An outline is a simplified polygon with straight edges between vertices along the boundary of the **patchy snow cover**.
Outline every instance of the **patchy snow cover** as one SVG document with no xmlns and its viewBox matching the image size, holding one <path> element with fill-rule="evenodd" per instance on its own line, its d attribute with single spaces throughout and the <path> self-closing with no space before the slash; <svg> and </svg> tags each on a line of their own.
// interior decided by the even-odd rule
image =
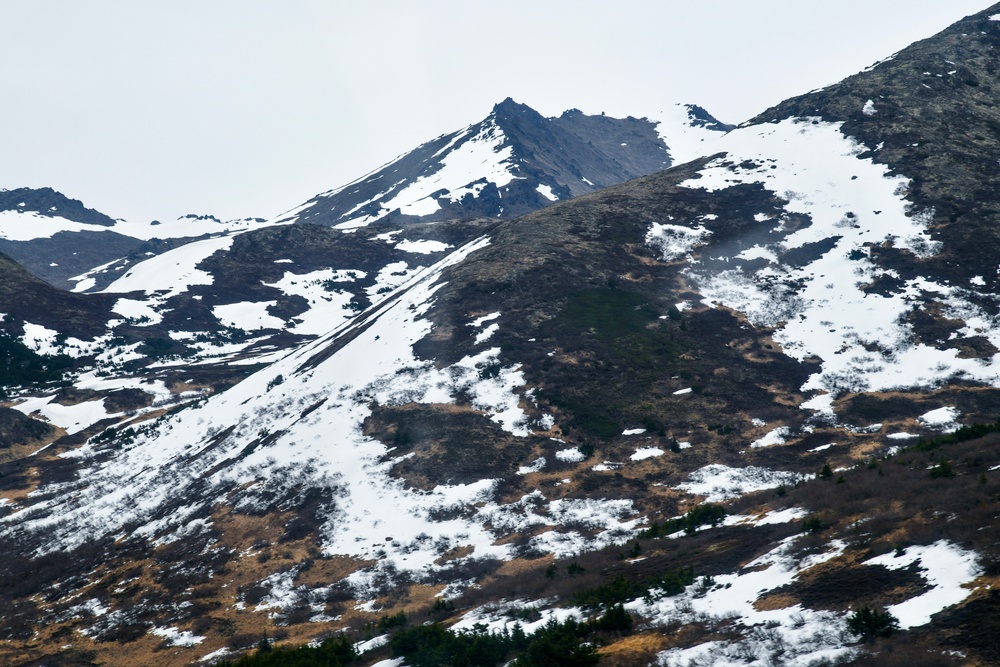
<svg viewBox="0 0 1000 667">
<path fill-rule="evenodd" d="M 848 656 L 851 650 L 844 645 L 850 641 L 844 619 L 837 613 L 807 609 L 799 605 L 760 611 L 753 605 L 763 594 L 793 582 L 801 572 L 834 558 L 842 552 L 845 544 L 835 541 L 823 552 L 804 558 L 797 557 L 794 551 L 801 536 L 793 536 L 784 540 L 778 547 L 749 563 L 736 573 L 716 575 L 711 582 L 702 581 L 691 585 L 682 595 L 657 599 L 655 594 L 625 604 L 626 609 L 653 619 L 653 625 L 667 626 L 676 623 L 720 624 L 724 622 L 731 623 L 745 632 L 742 640 L 711 641 L 685 649 L 669 649 L 660 653 L 657 664 L 666 666 L 721 665 L 808 665 L 820 660 Z"/>
<path fill-rule="evenodd" d="M 622 432 L 622 435 L 625 436 L 637 435 L 645 433 L 647 429 L 643 428 L 636 428 L 634 429 L 627 429 Z"/>
<path fill-rule="evenodd" d="M 125 298 L 122 298 L 117 300 L 111 311 L 124 316 L 129 324 L 137 326 L 149 326 L 160 323 L 163 319 L 162 315 L 153 308 L 148 302 Z"/>
<path fill-rule="evenodd" d="M 882 276 L 899 277 L 871 261 L 865 244 L 892 244 L 895 248 L 924 258 L 939 250 L 926 229 L 932 212 L 916 210 L 903 198 L 910 182 L 905 177 L 890 175 L 886 166 L 860 156 L 868 150 L 840 132 L 840 124 L 810 119 L 787 119 L 782 122 L 738 128 L 721 139 L 717 148 L 727 155 L 710 162 L 699 177 L 681 183 L 683 187 L 714 191 L 740 184 L 760 184 L 786 201 L 785 211 L 810 216 L 811 224 L 789 231 L 781 219 L 758 223 L 769 227 L 775 241 L 767 247 L 783 252 L 833 238 L 833 248 L 800 266 L 771 264 L 746 267 L 736 257 L 690 265 L 685 272 L 709 306 L 722 305 L 743 312 L 754 325 L 777 327 L 774 337 L 786 354 L 799 360 L 817 356 L 823 365 L 801 388 L 805 392 L 820 392 L 802 406 L 807 409 L 832 411 L 832 398 L 842 393 L 936 386 L 955 377 L 1000 385 L 1000 370 L 995 359 L 960 358 L 958 349 L 937 349 L 915 340 L 905 315 L 929 293 L 946 305 L 944 316 L 966 321 L 960 336 L 983 335 L 1000 344 L 1000 328 L 991 316 L 976 305 L 972 289 L 939 284 L 922 277 L 901 279 L 902 286 L 894 293 L 866 293 L 863 286 Z M 690 225 L 688 238 L 703 239 L 704 227 Z M 659 250 L 662 242 L 652 233 L 648 243 Z"/>
<path fill-rule="evenodd" d="M 499 329 L 499 325 L 497 323 L 493 323 L 481 331 L 477 334 L 474 342 L 477 345 L 484 343 Z"/>
<path fill-rule="evenodd" d="M 454 246 L 439 241 L 431 240 L 417 240 L 413 241 L 405 240 L 395 244 L 395 249 L 405 252 L 421 254 L 430 254 L 442 252 Z"/>
<path fill-rule="evenodd" d="M 110 334 L 86 341 L 73 337 L 69 337 L 63 340 L 57 331 L 28 322 L 23 322 L 24 334 L 20 337 L 23 344 L 39 354 L 48 355 L 64 354 L 76 358 L 100 353 L 111 339 Z"/>
<path fill-rule="evenodd" d="M 960 413 L 955 407 L 942 407 L 925 413 L 917 419 L 922 424 L 929 427 L 948 432 L 953 431 L 958 429 L 957 420 Z"/>
<path fill-rule="evenodd" d="M 688 256 L 689 251 L 704 243 L 712 232 L 703 227 L 689 227 L 667 224 L 653 223 L 645 236 L 646 243 L 659 251 L 662 260 L 669 261 Z"/>
<path fill-rule="evenodd" d="M 785 444 L 786 440 L 791 434 L 791 429 L 783 426 L 772 430 L 761 438 L 751 443 L 751 448 L 758 448 Z"/>
<path fill-rule="evenodd" d="M 155 627 L 149 631 L 152 634 L 164 638 L 169 646 L 175 646 L 192 647 L 202 642 L 206 637 L 195 635 L 189 631 L 182 631 L 172 626 L 163 628 Z"/>
<path fill-rule="evenodd" d="M 268 308 L 276 305 L 278 301 L 266 301 L 264 302 L 240 302 L 215 306 L 212 311 L 214 316 L 225 326 L 232 327 L 246 331 L 250 331 L 262 329 L 284 329 L 285 322 L 281 318 L 271 315 L 267 312 Z"/>
<path fill-rule="evenodd" d="M 378 273 L 374 284 L 366 289 L 366 293 L 373 304 L 376 304 L 385 298 L 385 296 L 406 282 L 424 268 L 419 266 L 411 269 L 406 261 L 398 261 L 385 265 Z"/>
<path fill-rule="evenodd" d="M 85 444 L 71 453 L 86 468 L 75 480 L 45 486 L 30 505 L 0 520 L 5 533 L 45 532 L 44 553 L 70 548 L 86 539 L 110 538 L 128 524 L 152 541 L 168 541 L 185 529 L 206 505 L 229 501 L 241 510 L 260 509 L 305 483 L 326 495 L 325 521 L 318 533 L 324 551 L 377 561 L 371 570 L 358 572 L 349 579 L 362 596 L 387 571 L 426 573 L 444 566 L 435 563 L 447 550 L 466 545 L 473 547 L 466 559 L 509 558 L 515 553 L 512 545 L 495 543 L 509 525 L 548 525 L 555 529 L 535 537 L 528 548 L 567 553 L 625 541 L 634 534 L 637 520 L 630 500 L 536 500 L 502 505 L 491 501 L 495 481 L 487 479 L 468 484 L 440 486 L 428 492 L 409 488 L 389 473 L 394 461 L 386 459 L 387 446 L 364 435 L 362 427 L 374 404 L 451 403 L 459 396 L 519 438 L 532 434 L 522 406 L 530 403 L 520 368 L 498 363 L 499 348 L 489 348 L 442 369 L 415 357 L 410 347 L 430 333 L 433 325 L 425 317 L 441 284 L 441 271 L 490 243 L 483 237 L 456 250 L 430 268 L 418 271 L 384 300 L 328 334 L 297 349 L 233 387 L 186 410 L 143 425 L 132 443 Z M 441 520 L 441 512 L 463 507 L 472 510 Z"/>
<path fill-rule="evenodd" d="M 497 311 L 482 316 L 475 319 L 472 322 L 468 323 L 468 326 L 476 327 L 476 328 L 480 327 L 485 323 L 493 320 L 500 317 L 501 313 Z"/>
<path fill-rule="evenodd" d="M 526 466 L 521 466 L 517 471 L 517 475 L 524 475 L 535 472 L 539 472 L 545 468 L 546 461 L 545 457 L 540 457 Z"/>
<path fill-rule="evenodd" d="M 566 462 L 581 462 L 586 459 L 586 455 L 576 447 L 563 449 L 556 452 L 555 456 L 558 460 Z"/>
<path fill-rule="evenodd" d="M 802 508 L 793 507 L 784 509 L 767 512 L 762 515 L 753 516 L 739 515 L 729 515 L 723 520 L 723 525 L 745 525 L 750 524 L 759 526 L 789 523 L 793 521 L 800 520 L 808 515 L 808 511 Z M 683 534 L 682 530 L 679 534 Z"/>
<path fill-rule="evenodd" d="M 303 274 L 286 272 L 282 278 L 274 283 L 262 283 L 266 286 L 277 288 L 287 295 L 301 296 L 308 302 L 309 310 L 295 317 L 287 328 L 294 333 L 320 335 L 333 330 L 355 315 L 354 311 L 349 308 L 353 295 L 346 290 L 334 289 L 337 283 L 352 282 L 367 275 L 365 271 L 346 269 L 322 269 Z"/>
<path fill-rule="evenodd" d="M 389 643 L 390 635 L 386 634 L 383 634 L 368 640 L 358 642 L 354 644 L 354 650 L 359 654 L 384 646 Z"/>
<path fill-rule="evenodd" d="M 932 615 L 950 606 L 960 603 L 973 591 L 964 587 L 982 574 L 975 554 L 945 540 L 940 540 L 929 546 L 910 546 L 900 555 L 889 553 L 865 561 L 865 565 L 881 565 L 891 569 L 900 569 L 918 563 L 924 577 L 932 587 L 929 591 L 887 608 L 899 621 L 901 629 L 905 629 L 929 623 Z"/>
<path fill-rule="evenodd" d="M 581 610 L 577 608 L 545 607 L 549 600 L 531 600 L 517 599 L 512 601 L 502 600 L 484 605 L 466 612 L 458 622 L 451 626 L 452 631 L 470 630 L 480 625 L 485 627 L 486 631 L 492 633 L 512 630 L 515 625 L 519 625 L 526 634 L 531 635 L 551 621 L 562 623 L 569 619 L 583 620 L 584 616 Z M 540 616 L 534 621 L 529 622 L 517 617 L 526 609 L 537 609 Z"/>
<path fill-rule="evenodd" d="M 639 448 L 630 456 L 630 460 L 634 461 L 638 461 L 661 456 L 664 454 L 664 450 L 657 447 L 649 447 L 645 448 Z"/>
<path fill-rule="evenodd" d="M 355 210 L 377 201 L 380 205 L 377 213 L 351 219 L 337 225 L 338 229 L 353 229 L 371 224 L 398 208 L 402 215 L 422 216 L 432 214 L 441 208 L 437 198 L 442 197 L 450 201 L 458 201 L 467 194 L 478 196 L 488 181 L 500 189 L 515 178 L 511 172 L 513 150 L 499 126 L 492 119 L 481 126 L 479 133 L 473 134 L 475 124 L 461 132 L 437 154 L 442 155 L 439 169 L 421 177 L 397 190 L 402 183 L 393 184 L 370 200 L 362 203 Z M 350 184 L 328 194 L 345 190 Z"/>
<path fill-rule="evenodd" d="M 734 468 L 719 464 L 710 464 L 690 473 L 688 481 L 675 487 L 694 495 L 704 496 L 707 502 L 717 502 L 736 497 L 754 491 L 776 487 L 787 484 L 791 485 L 803 480 L 809 479 L 813 476 L 785 471 L 774 471 L 759 467 Z"/>
</svg>

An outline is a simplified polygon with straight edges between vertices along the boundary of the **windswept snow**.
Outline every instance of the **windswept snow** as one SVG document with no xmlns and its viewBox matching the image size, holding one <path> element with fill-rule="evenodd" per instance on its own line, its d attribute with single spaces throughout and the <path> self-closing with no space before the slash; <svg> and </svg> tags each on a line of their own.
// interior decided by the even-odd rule
<svg viewBox="0 0 1000 667">
<path fill-rule="evenodd" d="M 760 184 L 786 201 L 785 212 L 809 216 L 810 224 L 787 231 L 783 221 L 758 221 L 770 229 L 775 241 L 767 247 L 782 252 L 833 239 L 834 247 L 800 266 L 774 264 L 746 266 L 734 257 L 708 267 L 693 263 L 685 272 L 709 306 L 722 305 L 743 312 L 753 324 L 777 328 L 774 339 L 786 354 L 798 360 L 819 358 L 822 366 L 801 388 L 803 392 L 820 392 L 802 407 L 830 411 L 830 400 L 841 393 L 938 386 L 954 377 L 1000 385 L 1000 367 L 995 359 L 962 358 L 958 349 L 938 349 L 915 340 L 906 315 L 931 294 L 946 306 L 944 316 L 964 320 L 968 326 L 959 335 L 985 335 L 994 343 L 1000 343 L 1000 326 L 975 303 L 970 288 L 960 288 L 919 277 L 904 279 L 872 262 L 866 244 L 887 244 L 922 258 L 936 253 L 939 245 L 926 230 L 932 212 L 915 210 L 904 197 L 910 182 L 904 177 L 890 174 L 887 166 L 861 156 L 867 149 L 841 133 L 839 124 L 810 119 L 788 119 L 780 122 L 736 129 L 720 140 L 718 148 L 727 154 L 711 162 L 699 177 L 682 183 L 687 188 L 715 191 L 741 184 Z M 864 291 L 866 285 L 882 277 L 900 281 L 901 287 L 892 292 Z M 690 225 L 688 235 L 676 234 L 680 239 L 703 239 L 705 232 L 701 226 Z M 692 249 L 693 241 L 663 254 L 667 259 Z M 663 253 L 661 235 L 651 233 L 647 241 Z"/>
<path fill-rule="evenodd" d="M 162 301 L 186 291 L 191 285 L 212 285 L 213 277 L 209 274 L 196 268 L 199 263 L 219 250 L 229 250 L 235 237 L 226 236 L 194 242 L 187 244 L 146 260 L 134 266 L 101 292 L 106 293 L 126 293 L 136 291 L 141 291 L 147 294 L 158 293 L 158 298 Z"/>
<path fill-rule="evenodd" d="M 440 168 L 413 181 L 394 193 L 395 186 L 383 192 L 365 204 L 380 200 L 378 214 L 356 217 L 336 226 L 341 229 L 351 229 L 367 225 L 398 209 L 402 215 L 420 216 L 432 214 L 441 208 L 437 197 L 443 197 L 451 201 L 459 201 L 467 192 L 476 197 L 488 181 L 500 188 L 510 183 L 514 177 L 511 172 L 513 151 L 501 129 L 491 120 L 484 125 L 477 134 L 473 134 L 474 126 L 470 126 L 456 136 L 451 143 L 440 151 L 441 159 Z"/>
<path fill-rule="evenodd" d="M 759 467 L 733 468 L 720 464 L 710 464 L 691 473 L 688 481 L 676 487 L 694 495 L 704 496 L 707 502 L 717 502 L 736 497 L 754 491 L 777 487 L 787 484 L 791 485 L 811 477 L 803 474 L 785 471 L 774 471 Z"/>
</svg>

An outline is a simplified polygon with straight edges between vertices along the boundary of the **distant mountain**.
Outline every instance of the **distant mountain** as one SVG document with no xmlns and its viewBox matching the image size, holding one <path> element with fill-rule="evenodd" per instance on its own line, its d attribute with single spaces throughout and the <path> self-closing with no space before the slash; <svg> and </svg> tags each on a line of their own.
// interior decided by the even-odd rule
<svg viewBox="0 0 1000 667">
<path fill-rule="evenodd" d="M 660 128 L 654 120 L 631 118 L 619 119 L 601 115 L 587 115 L 574 109 L 554 118 L 545 118 L 529 107 L 508 98 L 494 107 L 487 119 L 424 144 L 358 181 L 318 195 L 281 219 L 346 228 L 362 226 L 377 221 L 406 222 L 483 217 L 508 220 L 554 203 L 663 169 L 688 156 L 682 151 L 671 151 L 671 137 L 676 134 L 687 145 L 719 136 L 730 128 L 711 117 L 703 108 L 688 105 L 668 115 Z"/>
<path fill-rule="evenodd" d="M 199 238 L 267 226 L 264 219 L 222 221 L 211 215 L 185 215 L 175 221 L 140 223 L 114 219 L 50 188 L 20 188 L 12 190 L 0 190 L 0 251 L 18 262 L 36 276 L 57 287 L 81 291 L 111 282 L 116 273 L 136 262 Z"/>
<path fill-rule="evenodd" d="M 113 227 L 117 221 L 102 213 L 86 207 L 78 200 L 72 199 L 50 188 L 18 188 L 12 190 L 0 189 L 0 213 L 14 211 L 52 218 L 59 218 L 72 222 L 96 226 Z"/>
</svg>

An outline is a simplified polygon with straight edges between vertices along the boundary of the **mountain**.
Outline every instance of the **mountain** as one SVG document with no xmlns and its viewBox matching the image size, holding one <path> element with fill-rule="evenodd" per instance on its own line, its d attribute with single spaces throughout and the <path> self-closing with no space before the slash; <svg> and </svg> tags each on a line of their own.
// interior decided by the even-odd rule
<svg viewBox="0 0 1000 667">
<path fill-rule="evenodd" d="M 1 657 L 7 664 L 198 664 L 230 659 L 259 646 L 254 665 L 298 658 L 331 664 L 592 664 L 997 665 L 997 510 L 1000 493 L 1000 318 L 992 214 L 1000 199 L 989 178 L 995 168 L 998 4 L 834 86 L 784 102 L 710 142 L 704 154 L 660 172 L 560 201 L 514 219 L 330 221 L 325 225 L 290 224 L 199 240 L 130 267 L 101 293 L 69 296 L 106 300 L 157 356 L 82 369 L 58 390 L 11 400 L 6 410 L 43 416 L 72 439 L 0 465 Z M 4 411 L 0 426 L 35 446 L 54 436 Z"/>
<path fill-rule="evenodd" d="M 574 108 L 555 118 L 545 118 L 529 107 L 509 98 L 496 105 L 485 120 L 437 138 L 402 156 L 378 170 L 340 188 L 319 194 L 282 219 L 350 229 L 377 221 L 394 222 L 428 221 L 478 217 L 510 219 L 551 204 L 666 168 L 685 154 L 683 149 L 671 150 L 675 136 L 684 149 L 715 138 L 733 127 L 719 122 L 700 107 L 688 104 L 668 111 L 661 122 L 634 118 L 619 119 L 601 115 L 587 115 Z"/>
<path fill-rule="evenodd" d="M 313 225 L 294 226 L 257 219 L 222 221 L 211 215 L 188 215 L 170 223 L 141 224 L 112 219 L 52 190 L 24 188 L 8 193 L 9 214 L 0 222 L 0 241 L 15 258 L 51 283 L 102 296 L 93 299 L 68 297 L 38 315 L 37 302 L 24 298 L 31 290 L 11 280 L 0 307 L 9 314 L 2 330 L 35 353 L 59 357 L 64 374 L 76 376 L 74 393 L 42 387 L 41 396 L 23 403 L 21 409 L 70 432 L 50 431 L 50 441 L 72 446 L 128 415 L 106 407 L 119 404 L 118 391 L 132 392 L 135 409 L 192 400 L 192 391 L 213 392 L 228 387 L 283 350 L 312 339 L 384 298 L 387 292 L 470 238 L 484 223 L 456 221 L 447 225 L 409 223 L 404 231 L 382 222 L 353 235 Z M 593 117 L 567 111 L 563 124 L 581 137 L 588 136 L 604 148 L 633 134 L 615 129 L 633 124 L 648 131 L 650 122 Z M 535 146 L 537 159 L 562 164 L 542 149 L 555 153 L 565 150 L 548 139 L 549 123 L 538 117 L 539 123 L 519 129 L 519 144 Z M 91 306 L 93 321 L 86 334 L 51 324 L 75 318 L 67 303 Z M 691 138 L 685 133 L 700 122 L 687 107 L 674 110 L 692 122 L 668 122 L 682 142 Z M 512 113 L 535 115 L 529 108 L 509 103 L 506 108 Z M 642 155 L 617 148 L 621 159 Z M 33 392 L 30 385 L 16 391 L 24 398 Z M 16 373 L 4 384 L 23 385 Z"/>
<path fill-rule="evenodd" d="M 261 219 L 232 220 L 224 222 L 213 216 L 189 214 L 169 223 L 154 221 L 146 224 L 114 219 L 50 188 L 18 188 L 11 190 L 0 190 L 0 251 L 15 260 L 36 276 L 57 287 L 81 291 L 95 287 L 98 280 L 87 280 L 92 274 L 99 273 L 109 276 L 129 265 L 198 238 L 262 227 L 265 221 Z"/>
</svg>

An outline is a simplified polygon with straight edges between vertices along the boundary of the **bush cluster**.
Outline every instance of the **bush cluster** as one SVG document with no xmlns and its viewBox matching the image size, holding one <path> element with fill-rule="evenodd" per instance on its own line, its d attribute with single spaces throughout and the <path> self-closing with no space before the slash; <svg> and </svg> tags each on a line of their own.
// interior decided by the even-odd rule
<svg viewBox="0 0 1000 667">
<path fill-rule="evenodd" d="M 723 506 L 711 503 L 705 503 L 694 508 L 681 517 L 662 522 L 655 522 L 648 528 L 639 532 L 637 537 L 641 539 L 649 539 L 667 536 L 682 530 L 688 534 L 692 534 L 699 528 L 705 525 L 716 526 L 723 521 L 727 513 Z"/>
</svg>

